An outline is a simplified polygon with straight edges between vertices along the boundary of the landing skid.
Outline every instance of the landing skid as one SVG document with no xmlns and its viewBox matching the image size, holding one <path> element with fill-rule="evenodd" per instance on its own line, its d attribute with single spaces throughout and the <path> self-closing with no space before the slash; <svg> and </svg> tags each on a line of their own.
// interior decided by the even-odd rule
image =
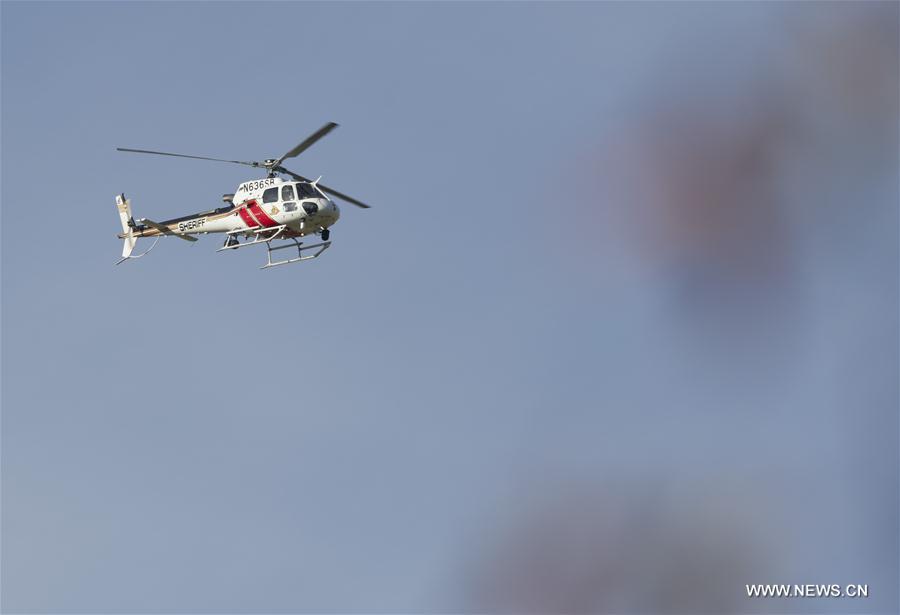
<svg viewBox="0 0 900 615">
<path fill-rule="evenodd" d="M 281 225 L 274 227 L 232 231 L 226 234 L 226 242 L 217 252 L 241 248 L 265 243 L 267 251 L 267 263 L 259 269 L 263 269 L 317 258 L 331 245 L 331 241 L 324 241 L 320 243 L 305 246 L 294 237 L 283 237 L 287 225 Z M 272 261 L 272 253 L 284 249 L 297 249 L 298 257 Z M 238 235 L 250 233 L 256 235 L 252 241 L 239 242 Z M 287 243 L 273 247 L 271 243 L 275 240 L 283 240 Z M 304 255 L 303 252 L 312 250 L 317 250 L 313 253 Z"/>
<path fill-rule="evenodd" d="M 288 243 L 274 247 L 267 243 L 267 264 L 259 268 L 264 269 L 280 265 L 284 265 L 292 263 L 316 258 L 322 254 L 332 243 L 329 241 L 303 246 L 302 243 L 293 238 L 289 238 L 292 243 Z M 274 262 L 272 260 L 272 253 L 278 250 L 288 249 L 295 248 L 299 255 L 296 257 Z M 311 254 L 303 255 L 303 251 L 318 249 Z"/>
</svg>

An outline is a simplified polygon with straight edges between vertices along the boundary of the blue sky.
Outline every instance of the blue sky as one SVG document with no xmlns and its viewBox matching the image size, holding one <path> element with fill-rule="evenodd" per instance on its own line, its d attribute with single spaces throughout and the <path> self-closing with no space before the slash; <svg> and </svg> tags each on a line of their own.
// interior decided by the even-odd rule
<svg viewBox="0 0 900 615">
<path fill-rule="evenodd" d="M 774 606 L 740 597 L 744 582 L 870 582 L 872 611 L 891 612 L 897 601 L 896 343 L 897 294 L 896 139 L 896 91 L 871 85 L 896 83 L 896 5 L 653 4 L 553 3 L 6 3 L 2 5 L 3 610 L 7 612 L 223 612 L 674 611 L 759 612 Z M 234 165 L 117 153 L 117 146 L 249 160 L 277 157 L 328 120 L 342 125 L 289 166 L 370 203 L 370 211 L 344 206 L 330 250 L 314 262 L 261 272 L 262 252 L 215 253 L 219 240 L 163 241 L 147 258 L 113 267 L 121 248 L 113 196 L 125 191 L 137 215 L 160 219 L 208 209 L 254 173 Z M 706 596 L 665 595 L 647 603 L 646 583 L 689 587 L 675 555 L 679 539 L 703 566 L 724 570 L 717 589 Z M 730 146 L 750 142 L 718 206 L 697 215 L 688 196 L 726 181 Z M 559 551 L 563 581 L 508 564 Z M 778 610 L 846 609 L 847 602 L 777 604 Z M 890 23 L 861 45 L 860 26 Z M 595 590 L 566 585 L 581 574 Z"/>
</svg>

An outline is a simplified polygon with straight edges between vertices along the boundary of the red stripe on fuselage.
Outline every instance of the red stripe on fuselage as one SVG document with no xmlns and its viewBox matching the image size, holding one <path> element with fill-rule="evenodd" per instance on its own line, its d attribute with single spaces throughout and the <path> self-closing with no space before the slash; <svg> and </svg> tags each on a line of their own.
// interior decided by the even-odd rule
<svg viewBox="0 0 900 615">
<path fill-rule="evenodd" d="M 253 228 L 259 226 L 259 224 L 253 218 L 248 211 L 246 207 L 241 207 L 238 212 L 241 218 L 248 227 Z"/>
<path fill-rule="evenodd" d="M 277 226 L 278 224 L 264 212 L 258 205 L 257 201 L 253 200 L 248 203 L 248 207 L 253 215 L 259 222 L 262 226 L 267 227 Z"/>
</svg>

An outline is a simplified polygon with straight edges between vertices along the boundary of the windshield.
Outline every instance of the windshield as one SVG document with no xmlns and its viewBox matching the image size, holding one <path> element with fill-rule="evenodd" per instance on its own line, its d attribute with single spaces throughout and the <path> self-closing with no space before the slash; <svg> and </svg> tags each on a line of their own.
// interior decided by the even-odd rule
<svg viewBox="0 0 900 615">
<path fill-rule="evenodd" d="M 311 198 L 318 198 L 321 196 L 310 184 L 306 183 L 299 183 L 296 184 L 298 199 Z"/>
</svg>

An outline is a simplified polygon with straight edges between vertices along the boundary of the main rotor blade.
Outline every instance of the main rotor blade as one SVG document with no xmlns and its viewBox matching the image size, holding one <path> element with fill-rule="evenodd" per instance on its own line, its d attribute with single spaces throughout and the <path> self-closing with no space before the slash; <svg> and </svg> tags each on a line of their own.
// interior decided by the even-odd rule
<svg viewBox="0 0 900 615">
<path fill-rule="evenodd" d="M 329 122 L 292 149 L 280 157 L 273 166 L 279 166 L 285 159 L 295 157 L 307 149 L 320 139 L 326 135 L 339 125 L 333 122 Z"/>
<path fill-rule="evenodd" d="M 315 184 L 323 191 L 327 193 L 337 197 L 345 201 L 355 205 L 362 208 L 370 208 L 371 206 L 338 191 L 328 187 L 320 183 Z"/>
<path fill-rule="evenodd" d="M 338 191 L 326 186 L 319 182 L 315 183 L 322 191 L 362 208 L 370 208 L 371 206 Z M 283 167 L 278 167 L 273 170 L 287 174 L 299 181 L 310 183 L 314 183 L 309 179 Z"/>
<path fill-rule="evenodd" d="M 264 166 L 257 162 L 252 162 L 222 159 L 180 154 L 147 150 L 124 148 L 115 148 L 119 151 L 126 152 L 151 154 L 205 160 L 216 161 L 240 164 L 255 167 Z"/>
</svg>

